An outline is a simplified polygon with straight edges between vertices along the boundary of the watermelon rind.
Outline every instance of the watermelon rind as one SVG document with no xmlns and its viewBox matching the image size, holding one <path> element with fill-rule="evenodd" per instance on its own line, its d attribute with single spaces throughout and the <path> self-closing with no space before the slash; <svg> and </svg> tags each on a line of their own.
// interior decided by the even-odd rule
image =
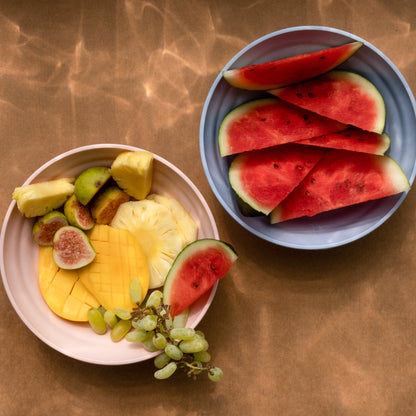
<svg viewBox="0 0 416 416">
<path fill-rule="evenodd" d="M 276 89 L 269 90 L 270 94 L 305 109 L 346 124 L 377 133 L 383 133 L 386 117 L 385 103 L 382 94 L 371 81 L 357 73 L 344 70 L 333 70 L 316 78 L 298 84 Z"/>
<path fill-rule="evenodd" d="M 409 180 L 400 166 L 393 158 L 387 155 L 382 156 L 362 153 L 351 152 L 343 150 L 330 150 L 326 155 L 305 178 L 291 194 L 271 212 L 270 217 L 271 225 L 281 222 L 302 217 L 312 217 L 318 214 L 398 194 L 410 190 Z"/>
<path fill-rule="evenodd" d="M 164 303 L 171 306 L 171 315 L 173 317 L 180 313 L 186 308 L 190 306 L 201 296 L 214 285 L 216 281 L 227 273 L 231 264 L 237 260 L 238 256 L 234 248 L 229 244 L 221 240 L 210 238 L 203 238 L 193 242 L 188 245 L 178 254 L 171 267 L 166 278 L 163 288 L 163 295 Z M 212 265 L 208 265 L 204 260 L 204 254 L 208 250 L 214 250 L 218 255 L 219 260 L 223 259 L 228 263 L 224 267 L 223 274 L 213 276 L 215 269 L 212 269 Z M 189 261 L 192 261 L 193 267 L 185 276 L 181 273 L 186 266 L 189 265 Z M 193 286 L 193 277 L 201 279 L 199 287 Z M 184 293 L 187 291 L 180 288 L 192 287 L 192 294 Z M 200 261 L 196 261 L 197 256 L 201 256 Z M 177 293 L 178 289 L 180 293 Z"/>
<path fill-rule="evenodd" d="M 270 148 L 241 153 L 234 158 L 229 169 L 229 179 L 231 186 L 239 198 L 255 211 L 267 215 L 295 188 L 322 157 L 325 153 L 323 149 L 313 146 L 305 146 L 289 143 Z"/>
<path fill-rule="evenodd" d="M 344 62 L 357 52 L 363 43 L 359 41 L 355 41 L 350 43 L 284 58 L 267 62 L 250 65 L 239 68 L 224 70 L 223 75 L 224 79 L 231 85 L 237 88 L 248 90 L 266 90 L 296 83 L 318 76 L 335 68 Z"/>
<path fill-rule="evenodd" d="M 301 108 L 275 97 L 266 97 L 244 102 L 228 112 L 223 119 L 219 128 L 218 137 L 219 152 L 222 157 L 247 151 L 260 149 L 291 142 L 340 131 L 347 129 L 347 125 Z"/>
</svg>

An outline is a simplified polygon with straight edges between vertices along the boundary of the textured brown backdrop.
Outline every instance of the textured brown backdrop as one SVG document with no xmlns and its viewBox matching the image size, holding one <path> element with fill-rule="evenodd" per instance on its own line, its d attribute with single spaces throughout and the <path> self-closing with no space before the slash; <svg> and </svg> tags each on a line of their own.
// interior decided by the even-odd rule
<svg viewBox="0 0 416 416">
<path fill-rule="evenodd" d="M 233 244 L 241 257 L 226 279 L 222 280 L 211 308 L 199 327 L 208 335 L 214 360 L 226 373 L 219 385 L 202 379 L 194 382 L 179 374 L 164 382 L 153 381 L 153 364 L 149 362 L 119 367 L 100 367 L 76 361 L 59 354 L 41 342 L 21 322 L 8 301 L 4 288 L 0 287 L 0 416 L 87 415 L 91 416 L 174 415 L 396 416 L 416 414 L 416 314 L 415 194 L 412 190 L 396 214 L 379 229 L 356 243 L 328 251 L 308 252 L 276 247 L 254 237 L 231 220 L 214 197 L 200 164 L 198 139 L 199 121 L 205 97 L 218 72 L 238 50 L 257 38 L 275 30 L 297 25 L 323 25 L 344 29 L 366 39 L 392 59 L 411 86 L 416 91 L 416 9 L 412 0 L 275 0 L 242 0 L 56 1 L 0 0 L 0 95 L 1 185 L 0 215 L 3 220 L 14 189 L 44 162 L 60 153 L 80 145 L 98 143 L 122 143 L 140 146 L 163 156 L 183 170 L 201 190 L 213 212 L 223 239 Z"/>
</svg>

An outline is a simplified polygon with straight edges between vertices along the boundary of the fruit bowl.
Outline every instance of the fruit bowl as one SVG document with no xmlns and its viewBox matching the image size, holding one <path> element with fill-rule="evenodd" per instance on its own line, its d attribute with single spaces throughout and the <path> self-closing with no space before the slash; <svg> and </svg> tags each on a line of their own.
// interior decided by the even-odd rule
<svg viewBox="0 0 416 416">
<path fill-rule="evenodd" d="M 416 162 L 416 104 L 412 93 L 404 78 L 392 62 L 381 52 L 365 40 L 347 32 L 331 28 L 315 26 L 302 26 L 281 30 L 267 35 L 251 43 L 234 56 L 217 76 L 206 98 L 200 122 L 200 152 L 205 173 L 215 196 L 232 218 L 251 233 L 265 240 L 278 245 L 299 249 L 326 249 L 350 243 L 368 234 L 386 221 L 397 209 L 408 193 L 402 193 L 394 196 L 328 212 L 312 217 L 293 220 L 271 225 L 268 217 L 254 217 L 244 216 L 239 209 L 236 196 L 229 183 L 228 172 L 232 157 L 220 157 L 218 145 L 218 131 L 221 123 L 226 114 L 238 105 L 253 99 L 269 96 L 265 92 L 240 90 L 229 85 L 222 75 L 224 70 L 260 63 L 356 41 L 363 41 L 363 46 L 339 68 L 356 72 L 370 80 L 382 94 L 386 107 L 386 117 L 385 132 L 391 137 L 391 145 L 386 154 L 390 156 L 400 165 L 412 185 L 415 176 Z"/>
<path fill-rule="evenodd" d="M 157 353 L 149 353 L 137 343 L 123 341 L 116 343 L 111 341 L 109 333 L 102 335 L 95 334 L 87 323 L 74 323 L 60 318 L 49 309 L 41 295 L 38 283 L 38 248 L 32 237 L 32 221 L 23 217 L 18 210 L 14 200 L 10 205 L 3 224 L 0 241 L 1 255 L 1 270 L 4 287 L 12 305 L 21 319 L 36 336 L 51 347 L 67 356 L 90 363 L 108 365 L 118 365 L 138 362 L 154 357 Z M 154 174 L 151 192 L 163 194 L 177 199 L 189 212 L 199 227 L 198 238 L 210 237 L 218 239 L 218 231 L 212 214 L 204 198 L 192 182 L 176 167 L 157 155 L 154 155 Z M 120 153 L 127 150 L 142 150 L 132 146 L 108 144 L 81 147 L 59 155 L 42 166 L 27 179 L 25 184 L 64 177 L 72 177 L 78 175 L 85 169 L 95 166 L 110 166 L 115 157 Z M 196 327 L 207 311 L 215 294 L 217 283 L 212 289 L 193 304 L 190 310 L 187 326 Z"/>
</svg>

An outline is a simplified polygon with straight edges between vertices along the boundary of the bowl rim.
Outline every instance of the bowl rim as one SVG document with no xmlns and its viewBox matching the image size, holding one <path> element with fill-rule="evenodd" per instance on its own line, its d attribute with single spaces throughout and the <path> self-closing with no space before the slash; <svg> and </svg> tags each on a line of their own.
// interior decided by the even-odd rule
<svg viewBox="0 0 416 416">
<path fill-rule="evenodd" d="M 18 316 L 26 326 L 36 337 L 55 350 L 71 358 L 84 362 L 101 365 L 119 365 L 132 364 L 148 360 L 158 354 L 157 352 L 148 354 L 143 358 L 124 360 L 116 359 L 110 362 L 104 362 L 99 359 L 87 359 L 76 356 L 69 350 L 62 346 L 58 345 L 50 340 L 35 326 L 31 323 L 21 309 L 10 287 L 6 273 L 4 251 L 7 244 L 5 240 L 10 219 L 17 206 L 16 200 L 12 200 L 8 208 L 2 224 L 0 236 L 0 268 L 2 280 L 8 299 Z M 63 159 L 83 152 L 92 150 L 109 149 L 132 151 L 149 151 L 142 148 L 129 145 L 108 143 L 80 146 L 64 152 L 54 157 L 43 164 L 30 175 L 21 186 L 29 184 L 45 170 L 49 167 Z M 219 239 L 219 233 L 218 228 L 211 210 L 205 198 L 190 178 L 180 169 L 164 158 L 153 152 L 154 159 L 161 163 L 178 175 L 192 190 L 202 207 L 212 227 L 212 238 Z M 206 314 L 212 303 L 218 286 L 218 280 L 212 288 L 210 293 L 201 311 L 193 322 L 193 326 L 197 326 Z"/>
<path fill-rule="evenodd" d="M 228 205 L 216 186 L 210 171 L 204 144 L 205 142 L 205 129 L 207 113 L 213 96 L 219 83 L 222 79 L 223 70 L 231 69 L 233 64 L 243 55 L 254 47 L 263 42 L 274 37 L 294 32 L 309 31 L 328 32 L 343 36 L 353 41 L 359 41 L 383 59 L 398 78 L 405 90 L 408 97 L 415 116 L 416 116 L 416 100 L 406 80 L 391 59 L 373 45 L 363 38 L 344 30 L 328 26 L 312 25 L 301 25 L 280 29 L 262 36 L 249 43 L 232 57 L 222 68 L 212 84 L 205 100 L 200 119 L 199 138 L 200 152 L 203 168 L 211 189 L 220 203 L 229 215 L 239 224 L 244 228 L 259 238 L 279 246 L 296 249 L 309 250 L 320 250 L 329 249 L 345 245 L 355 241 L 369 234 L 385 222 L 399 207 L 407 195 L 409 191 L 403 192 L 390 210 L 370 227 L 355 235 L 344 239 L 335 243 L 323 243 L 310 246 L 301 244 L 277 241 L 272 237 L 260 232 L 240 218 L 236 213 L 229 209 Z M 409 184 L 412 185 L 416 175 L 416 161 L 415 159 L 410 175 L 408 176 Z"/>
</svg>

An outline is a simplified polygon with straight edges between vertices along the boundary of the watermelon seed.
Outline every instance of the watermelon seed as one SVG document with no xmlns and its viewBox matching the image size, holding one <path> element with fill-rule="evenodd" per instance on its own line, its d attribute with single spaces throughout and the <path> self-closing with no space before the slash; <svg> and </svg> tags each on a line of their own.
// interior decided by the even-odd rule
<svg viewBox="0 0 416 416">
<path fill-rule="evenodd" d="M 273 163 L 273 168 L 277 169 L 278 167 L 279 169 L 279 165 L 275 163 Z"/>
<path fill-rule="evenodd" d="M 299 170 L 302 170 L 304 168 L 302 166 L 298 165 L 295 167 Z"/>
<path fill-rule="evenodd" d="M 306 196 L 309 196 L 310 194 L 310 192 L 306 190 L 305 193 Z"/>
<path fill-rule="evenodd" d="M 310 98 L 314 98 L 314 94 L 310 92 L 308 94 L 309 99 Z"/>
<path fill-rule="evenodd" d="M 261 118 L 261 121 L 266 121 L 266 118 Z"/>
<path fill-rule="evenodd" d="M 210 265 L 210 268 L 215 271 L 216 269 L 216 267 L 214 265 Z"/>
<path fill-rule="evenodd" d="M 308 120 L 308 118 L 309 118 L 307 114 L 304 114 L 303 117 L 304 120 Z"/>
<path fill-rule="evenodd" d="M 285 122 L 287 123 L 285 124 L 290 124 L 290 120 L 289 120 Z"/>
<path fill-rule="evenodd" d="M 296 93 L 296 95 L 298 98 L 302 98 L 304 96 L 300 93 Z"/>
<path fill-rule="evenodd" d="M 193 284 L 192 282 L 193 286 L 197 288 L 199 286 L 197 282 L 193 282 Z"/>
<path fill-rule="evenodd" d="M 350 137 L 351 135 L 347 133 L 346 134 L 345 132 L 344 137 Z"/>
<path fill-rule="evenodd" d="M 313 183 L 317 182 L 316 181 L 315 178 L 311 178 L 310 182 Z"/>
<path fill-rule="evenodd" d="M 326 57 L 324 56 L 322 56 L 318 59 L 326 59 Z"/>
</svg>

